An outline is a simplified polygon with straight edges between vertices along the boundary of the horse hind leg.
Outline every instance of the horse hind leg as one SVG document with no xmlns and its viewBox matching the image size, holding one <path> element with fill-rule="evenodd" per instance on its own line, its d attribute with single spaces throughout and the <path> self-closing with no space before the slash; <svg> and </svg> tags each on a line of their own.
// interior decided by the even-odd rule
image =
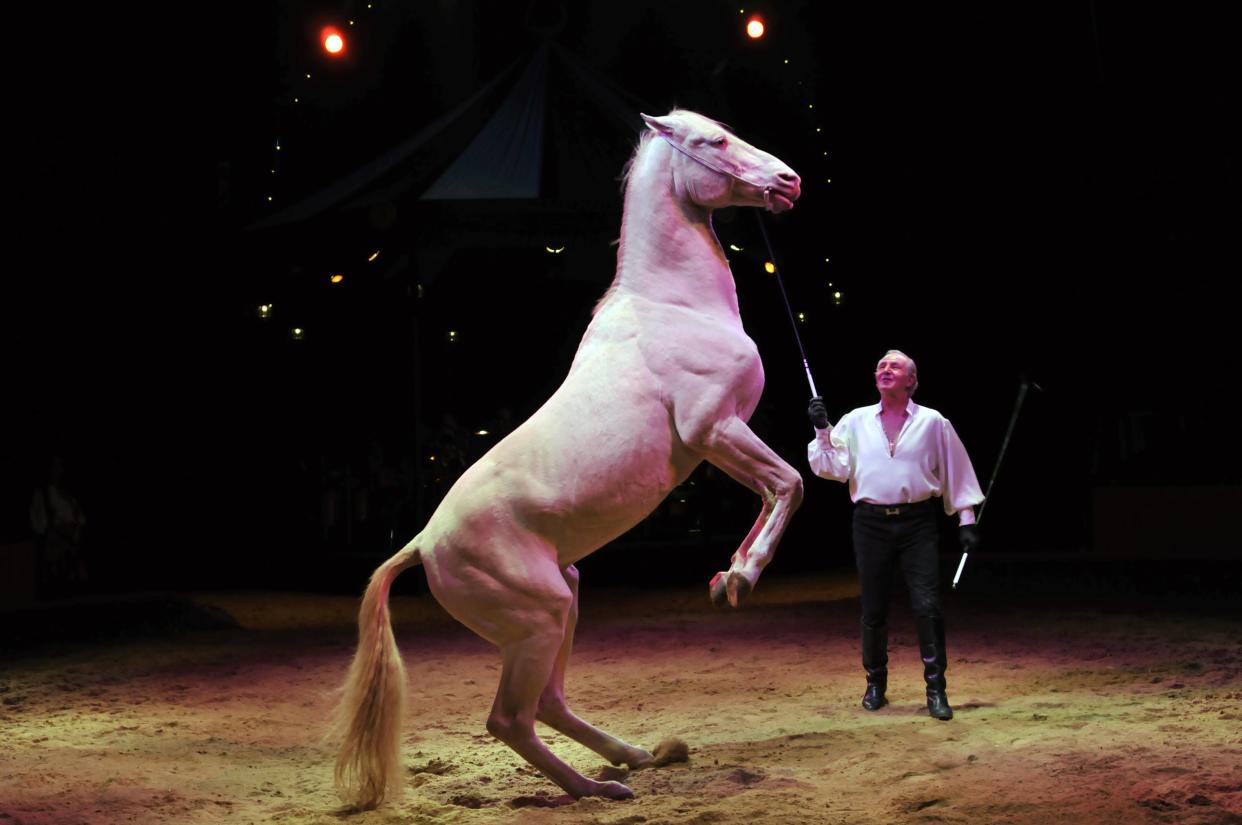
<svg viewBox="0 0 1242 825">
<path fill-rule="evenodd" d="M 598 782 L 584 777 L 552 753 L 535 732 L 534 725 L 539 699 L 552 674 L 564 638 L 565 624 L 571 599 L 567 591 L 565 600 L 544 616 L 532 621 L 529 615 L 525 616 L 527 633 L 524 637 L 500 645 L 503 662 L 500 684 L 487 724 L 488 732 L 507 745 L 572 797 L 601 796 L 616 799 L 630 798 L 633 794 L 629 788 L 617 782 Z"/>
<path fill-rule="evenodd" d="M 486 729 L 572 797 L 597 796 L 620 799 L 633 797 L 629 788 L 617 782 L 599 782 L 584 777 L 552 753 L 534 731 L 540 699 L 550 681 L 565 642 L 574 594 L 555 560 L 555 549 L 529 534 L 517 530 L 502 536 L 493 524 L 469 539 L 473 542 L 504 545 L 508 564 L 500 565 L 488 553 L 440 552 L 427 567 L 429 584 L 438 601 L 454 617 L 499 648 L 503 662 L 499 684 Z"/>
<path fill-rule="evenodd" d="M 576 741 L 600 755 L 613 765 L 625 764 L 630 770 L 638 770 L 649 766 L 653 761 L 652 753 L 629 744 L 597 728 L 580 718 L 569 708 L 565 698 L 564 679 L 569 657 L 571 653 L 578 612 L 579 596 L 579 573 L 572 564 L 561 571 L 573 597 L 565 626 L 563 638 L 554 662 L 551 674 L 538 700 L 536 719 Z"/>
</svg>

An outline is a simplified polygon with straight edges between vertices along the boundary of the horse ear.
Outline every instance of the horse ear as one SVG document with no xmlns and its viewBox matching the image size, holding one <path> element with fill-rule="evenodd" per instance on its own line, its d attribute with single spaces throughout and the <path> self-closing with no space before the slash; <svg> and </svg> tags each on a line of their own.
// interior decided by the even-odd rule
<svg viewBox="0 0 1242 825">
<path fill-rule="evenodd" d="M 667 117 L 655 117 L 640 113 L 641 116 L 649 128 L 663 135 L 671 136 L 674 130 L 671 119 Z"/>
</svg>

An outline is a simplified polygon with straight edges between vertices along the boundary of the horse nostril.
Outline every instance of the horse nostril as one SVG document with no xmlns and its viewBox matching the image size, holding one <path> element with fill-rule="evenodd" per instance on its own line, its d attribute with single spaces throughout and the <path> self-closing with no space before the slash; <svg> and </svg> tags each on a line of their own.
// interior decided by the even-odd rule
<svg viewBox="0 0 1242 825">
<path fill-rule="evenodd" d="M 800 176 L 791 170 L 789 171 L 781 171 L 777 176 L 782 182 L 794 184 L 800 182 Z"/>
</svg>

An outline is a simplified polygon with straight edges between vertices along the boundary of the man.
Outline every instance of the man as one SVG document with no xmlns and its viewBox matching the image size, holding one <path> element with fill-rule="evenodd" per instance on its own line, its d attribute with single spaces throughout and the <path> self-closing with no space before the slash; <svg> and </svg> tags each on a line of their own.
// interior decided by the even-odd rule
<svg viewBox="0 0 1242 825">
<path fill-rule="evenodd" d="M 852 410 L 831 427 L 822 398 L 812 398 L 807 412 L 817 434 L 808 446 L 808 461 L 816 475 L 847 483 L 854 505 L 853 538 L 862 596 L 862 660 L 868 683 L 862 705 L 871 712 L 887 704 L 887 619 L 894 568 L 900 564 L 906 580 L 917 625 L 920 652 L 924 665 L 929 715 L 943 721 L 953 717 L 947 698 L 945 674 L 947 660 L 939 591 L 938 527 L 933 499 L 941 497 L 946 515 L 958 514 L 962 547 L 969 552 L 980 544 L 973 508 L 984 500 L 967 452 L 949 421 L 935 410 L 914 404 L 911 398 L 918 386 L 916 362 L 902 352 L 891 349 L 879 362 L 874 373 L 880 404 Z"/>
</svg>

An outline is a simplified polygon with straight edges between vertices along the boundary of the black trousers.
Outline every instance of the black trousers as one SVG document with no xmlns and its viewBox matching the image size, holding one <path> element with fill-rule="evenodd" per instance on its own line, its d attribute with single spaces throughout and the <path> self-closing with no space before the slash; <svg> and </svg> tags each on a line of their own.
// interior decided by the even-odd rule
<svg viewBox="0 0 1242 825">
<path fill-rule="evenodd" d="M 911 608 L 916 618 L 941 618 L 939 575 L 939 530 L 935 509 L 938 499 L 934 498 L 912 505 L 902 505 L 897 514 L 887 514 L 883 506 L 858 504 L 853 512 L 853 536 L 855 556 L 861 584 L 862 624 L 875 630 L 886 626 L 895 571 L 900 564 L 909 590 Z"/>
</svg>

